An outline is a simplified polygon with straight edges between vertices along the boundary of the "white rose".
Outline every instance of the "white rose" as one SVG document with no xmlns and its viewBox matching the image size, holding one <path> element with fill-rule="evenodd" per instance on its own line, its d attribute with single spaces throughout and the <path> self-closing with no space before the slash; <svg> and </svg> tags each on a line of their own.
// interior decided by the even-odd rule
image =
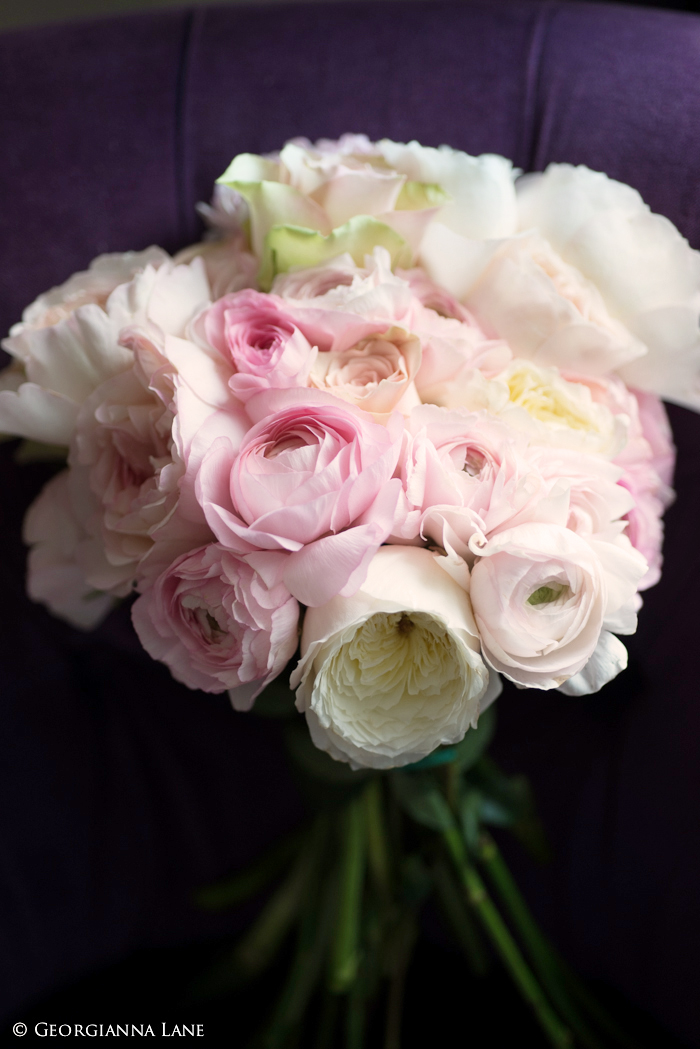
<svg viewBox="0 0 700 1049">
<path fill-rule="evenodd" d="M 351 598 L 336 597 L 322 607 L 307 609 L 302 636 L 302 657 L 290 680 L 297 693 L 297 706 L 306 716 L 313 742 L 336 759 L 348 762 L 354 767 L 392 768 L 418 761 L 440 745 L 457 743 L 477 722 L 479 714 L 501 689 L 497 675 L 490 675 L 480 656 L 477 633 L 467 592 L 440 566 L 440 558 L 425 549 L 384 545 L 371 561 L 365 583 Z"/>
</svg>

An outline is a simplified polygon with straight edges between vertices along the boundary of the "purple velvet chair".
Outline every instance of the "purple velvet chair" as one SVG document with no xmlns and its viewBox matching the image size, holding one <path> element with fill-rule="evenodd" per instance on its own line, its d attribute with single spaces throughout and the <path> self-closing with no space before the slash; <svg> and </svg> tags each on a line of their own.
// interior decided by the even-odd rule
<svg viewBox="0 0 700 1049">
<path fill-rule="evenodd" d="M 432 3 L 235 7 L 158 14 L 17 33 L 0 38 L 0 330 L 4 333 L 28 302 L 100 253 L 159 244 L 172 251 L 199 237 L 194 202 L 208 199 L 213 181 L 235 153 L 271 151 L 293 135 L 335 137 L 346 130 L 506 155 L 525 170 L 541 170 L 551 161 L 582 163 L 629 183 L 700 248 L 700 17 L 589 3 L 506 0 Z M 257 718 L 232 713 L 225 699 L 186 691 L 141 653 L 122 609 L 92 635 L 80 635 L 26 600 L 23 591 L 24 554 L 19 537 L 23 512 L 47 476 L 44 466 L 15 467 L 10 445 L 0 446 L 2 477 L 0 587 L 0 1007 L 6 1015 L 58 985 L 143 946 L 201 939 L 223 933 L 238 919 L 200 914 L 190 903 L 191 889 L 242 863 L 300 817 L 301 805 L 286 775 L 278 733 Z M 519 876 L 538 915 L 568 958 L 583 974 L 614 986 L 691 1045 L 700 1045 L 700 1002 L 696 977 L 700 947 L 700 709 L 698 679 L 700 668 L 700 417 L 670 409 L 678 447 L 678 499 L 667 518 L 666 566 L 662 582 L 647 595 L 638 634 L 630 640 L 631 668 L 600 695 L 584 699 L 509 690 L 499 702 L 498 756 L 507 767 L 530 775 L 556 856 L 546 869 L 516 859 Z"/>
</svg>

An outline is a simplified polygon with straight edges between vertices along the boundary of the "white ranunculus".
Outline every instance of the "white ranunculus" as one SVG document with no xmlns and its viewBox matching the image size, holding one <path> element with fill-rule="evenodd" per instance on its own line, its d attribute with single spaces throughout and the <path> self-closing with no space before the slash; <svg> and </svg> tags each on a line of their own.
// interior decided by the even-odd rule
<svg viewBox="0 0 700 1049">
<path fill-rule="evenodd" d="M 577 694 L 595 691 L 624 667 L 627 658 L 621 643 L 607 637 L 607 633 L 633 633 L 636 628 L 636 589 L 647 568 L 645 560 L 622 534 L 610 542 L 583 535 L 556 524 L 528 523 L 507 530 L 482 543 L 471 543 L 478 558 L 471 572 L 471 599 L 485 657 L 491 666 L 521 686 L 544 689 L 559 688 L 570 681 L 568 691 Z"/>
<path fill-rule="evenodd" d="M 597 287 L 611 315 L 623 324 L 647 347 L 648 353 L 619 369 L 626 383 L 696 409 L 700 409 L 700 254 L 692 248 L 668 219 L 652 213 L 636 190 L 580 165 L 553 164 L 542 175 L 527 175 L 517 186 L 519 221 L 521 230 L 538 229 L 564 259 Z"/>
<path fill-rule="evenodd" d="M 489 673 L 479 653 L 479 643 L 468 595 L 439 562 L 447 560 L 421 548 L 384 545 L 372 558 L 364 585 L 350 598 L 336 597 L 323 606 L 306 610 L 301 647 L 302 657 L 290 680 L 297 692 L 297 706 L 306 716 L 313 742 L 336 759 L 348 762 L 354 767 L 392 768 L 418 761 L 440 745 L 456 743 L 477 723 L 479 713 L 500 692 L 499 676 Z"/>
</svg>

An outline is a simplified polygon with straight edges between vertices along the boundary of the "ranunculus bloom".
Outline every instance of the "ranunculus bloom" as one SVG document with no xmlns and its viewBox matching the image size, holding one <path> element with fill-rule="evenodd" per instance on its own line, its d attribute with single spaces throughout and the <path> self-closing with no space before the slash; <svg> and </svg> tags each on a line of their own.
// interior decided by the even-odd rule
<svg viewBox="0 0 700 1049">
<path fill-rule="evenodd" d="M 297 708 L 305 713 L 314 744 L 335 757 L 357 767 L 391 768 L 417 761 L 440 745 L 459 742 L 484 707 L 501 691 L 497 675 L 490 676 L 478 652 L 479 646 L 468 596 L 429 551 L 410 547 L 384 546 L 373 556 L 363 586 L 350 598 L 335 597 L 324 606 L 306 611 L 302 637 L 302 659 L 292 675 L 291 687 L 297 687 Z"/>
<path fill-rule="evenodd" d="M 559 525 L 532 523 L 509 529 L 480 544 L 472 540 L 472 547 L 479 556 L 471 572 L 470 594 L 484 654 L 490 665 L 520 685 L 544 689 L 557 688 L 584 670 L 598 649 L 589 687 L 579 687 L 579 692 L 596 691 L 626 665 L 626 649 L 610 632 L 631 633 L 636 629 L 634 602 L 637 585 L 646 570 L 646 563 L 622 535 L 613 543 L 587 538 Z"/>
<path fill-rule="evenodd" d="M 267 580 L 247 561 L 213 542 L 181 556 L 157 578 L 152 587 L 133 605 L 132 618 L 142 644 L 150 655 L 166 664 L 175 678 L 191 688 L 212 692 L 228 691 L 236 709 L 248 710 L 264 686 L 280 673 L 296 649 L 299 606 L 282 583 Z"/>
<path fill-rule="evenodd" d="M 279 298 L 250 290 L 246 290 L 222 298 L 198 317 L 194 327 L 221 355 L 234 369 L 228 383 L 235 396 L 244 402 L 264 389 L 305 386 L 317 351 L 299 329 L 294 317 Z"/>
<path fill-rule="evenodd" d="M 371 556 L 391 532 L 401 481 L 392 478 L 399 454 L 402 430 L 400 417 L 392 418 L 387 428 L 374 422 L 370 416 L 317 390 L 263 393 L 248 403 L 262 420 L 245 435 L 238 455 L 227 438 L 218 438 L 200 464 L 195 491 L 210 528 L 224 546 L 244 553 L 260 549 L 287 560 L 282 578 L 292 594 L 307 605 L 323 604 L 337 593 L 350 593 L 360 585 Z"/>
</svg>

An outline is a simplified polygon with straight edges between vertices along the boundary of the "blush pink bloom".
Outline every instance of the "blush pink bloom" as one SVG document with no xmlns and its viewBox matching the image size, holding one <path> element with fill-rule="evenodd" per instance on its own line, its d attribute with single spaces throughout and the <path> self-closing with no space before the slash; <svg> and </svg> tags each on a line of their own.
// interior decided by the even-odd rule
<svg viewBox="0 0 700 1049">
<path fill-rule="evenodd" d="M 585 382 L 590 389 L 594 400 L 605 405 L 614 415 L 625 415 L 627 422 L 627 442 L 613 461 L 622 470 L 618 486 L 628 492 L 633 503 L 626 514 L 627 534 L 634 547 L 644 556 L 648 563 L 648 571 L 638 587 L 643 590 L 655 585 L 660 578 L 663 560 L 662 551 L 664 529 L 663 514 L 675 497 L 671 486 L 675 461 L 675 449 L 664 404 L 654 394 L 631 390 L 617 377 L 596 380 L 577 377 L 577 382 Z"/>
<path fill-rule="evenodd" d="M 522 434 L 485 412 L 470 412 L 465 409 L 448 410 L 432 405 L 423 405 L 414 409 L 408 422 L 408 435 L 404 444 L 401 471 L 408 508 L 400 532 L 402 538 L 411 540 L 417 536 L 435 543 L 471 563 L 474 557 L 469 543 L 473 536 L 490 536 L 503 529 L 534 520 L 565 525 L 568 511 L 568 494 L 566 486 L 545 478 L 533 453 Z"/>
<path fill-rule="evenodd" d="M 95 628 L 111 610 L 114 601 L 109 594 L 97 592 L 87 580 L 82 556 L 91 542 L 84 524 L 95 507 L 81 472 L 72 469 L 62 471 L 48 482 L 28 510 L 23 524 L 23 540 L 30 547 L 27 563 L 27 591 L 31 599 L 47 606 L 54 615 L 81 629 L 88 630 Z"/>
<path fill-rule="evenodd" d="M 233 370 L 228 384 L 236 397 L 243 402 L 265 389 L 305 386 L 317 351 L 300 330 L 293 316 L 280 298 L 251 290 L 245 290 L 234 294 L 226 295 L 205 311 L 196 321 L 195 331 L 201 333 L 208 344 L 216 349 Z"/>
<path fill-rule="evenodd" d="M 525 524 L 500 533 L 487 542 L 472 545 L 479 556 L 471 572 L 470 595 L 485 657 L 491 666 L 521 686 L 545 689 L 558 688 L 584 671 L 596 652 L 588 681 L 571 687 L 578 693 L 596 691 L 626 665 L 626 649 L 611 632 L 633 633 L 636 628 L 635 599 L 637 585 L 646 570 L 646 563 L 622 535 L 613 544 L 585 538 L 560 525 Z"/>
<path fill-rule="evenodd" d="M 397 409 L 406 412 L 420 402 L 413 381 L 420 367 L 421 347 L 418 338 L 399 328 L 394 328 L 366 339 L 344 351 L 333 353 L 322 353 L 317 356 L 311 369 L 310 384 L 314 387 L 328 392 L 375 414 L 385 414 Z"/>
<path fill-rule="evenodd" d="M 297 647 L 299 606 L 282 583 L 270 584 L 243 558 L 212 543 L 181 556 L 157 578 L 152 588 L 139 598 L 132 610 L 134 626 L 145 649 L 153 658 L 165 663 L 175 678 L 191 688 L 216 693 L 228 690 L 235 709 L 249 710 L 256 696 L 285 666 Z"/>
<path fill-rule="evenodd" d="M 124 333 L 124 341 L 133 354 L 133 367 L 102 383 L 85 402 L 80 411 L 69 459 L 72 471 L 85 472 L 94 503 L 93 510 L 84 523 L 87 532 L 93 537 L 92 552 L 84 558 L 87 581 L 96 589 L 123 596 L 141 582 L 142 564 L 151 556 L 160 537 L 167 545 L 159 556 L 170 559 L 211 537 L 203 521 L 192 523 L 179 520 L 176 514 L 183 464 L 173 453 L 173 372 L 157 347 L 142 333 L 132 330 Z"/>
<path fill-rule="evenodd" d="M 392 417 L 387 428 L 376 423 L 367 414 L 318 391 L 305 390 L 260 395 L 249 403 L 262 419 L 246 434 L 237 456 L 229 439 L 219 437 L 202 461 L 194 490 L 210 527 L 223 546 L 240 552 L 267 551 L 270 563 L 283 558 L 282 578 L 292 594 L 307 605 L 321 605 L 337 594 L 351 594 L 361 583 L 372 555 L 390 534 L 401 487 L 399 479 L 392 480 L 398 457 L 402 434 L 401 417 Z"/>
<path fill-rule="evenodd" d="M 627 515 L 627 534 L 634 547 L 642 553 L 649 565 L 648 572 L 640 584 L 640 589 L 647 589 L 659 582 L 663 561 L 662 549 L 664 532 L 663 515 L 676 496 L 671 486 L 675 464 L 675 449 L 664 404 L 653 394 L 630 390 L 629 396 L 635 400 L 638 407 L 637 425 L 632 428 L 635 439 L 617 460 L 625 467 L 620 484 L 630 491 L 636 505 Z"/>
</svg>

